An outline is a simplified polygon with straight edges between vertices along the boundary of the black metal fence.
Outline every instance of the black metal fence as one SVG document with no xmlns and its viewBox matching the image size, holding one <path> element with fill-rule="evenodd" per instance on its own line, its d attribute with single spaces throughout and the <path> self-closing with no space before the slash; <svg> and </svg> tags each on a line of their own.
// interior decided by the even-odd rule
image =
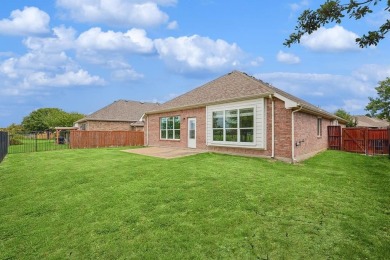
<svg viewBox="0 0 390 260">
<path fill-rule="evenodd" d="M 69 149 L 69 132 L 61 132 L 58 137 L 55 132 L 46 131 L 44 132 L 37 132 L 23 133 L 9 134 L 9 142 L 8 153 L 10 154 L 32 152 L 47 151 L 56 150 Z"/>
<path fill-rule="evenodd" d="M 2 161 L 7 154 L 8 152 L 8 147 L 9 143 L 8 140 L 8 133 L 6 132 L 0 131 L 0 162 Z"/>
</svg>

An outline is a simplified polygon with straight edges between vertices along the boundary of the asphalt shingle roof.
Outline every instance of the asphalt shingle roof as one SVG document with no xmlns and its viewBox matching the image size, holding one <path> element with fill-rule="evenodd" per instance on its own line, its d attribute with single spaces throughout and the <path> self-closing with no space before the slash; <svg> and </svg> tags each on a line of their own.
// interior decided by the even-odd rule
<svg viewBox="0 0 390 260">
<path fill-rule="evenodd" d="M 156 103 L 143 102 L 127 100 L 117 100 L 111 104 L 91 114 L 86 117 L 79 120 L 76 122 L 82 122 L 90 120 L 99 121 L 115 121 L 130 122 L 134 122 L 139 121 L 142 116 L 143 116 L 145 112 L 158 108 L 160 104 Z"/>
<path fill-rule="evenodd" d="M 337 118 L 336 116 L 299 98 L 294 96 L 258 79 L 239 71 L 233 71 L 229 73 L 190 91 L 167 102 L 162 104 L 154 110 L 148 111 L 151 113 L 155 113 L 191 107 L 199 107 L 236 99 L 249 99 L 252 97 L 277 93 L 278 94 L 297 103 L 313 113 L 316 113 L 327 116 L 331 118 Z M 338 118 L 342 121 L 346 121 L 345 120 Z"/>
<path fill-rule="evenodd" d="M 389 127 L 390 125 L 390 123 L 385 120 L 384 120 L 377 118 L 373 118 L 366 116 L 355 116 L 355 118 L 357 121 L 357 126 L 360 127 L 378 127 L 380 128 L 385 127 Z"/>
</svg>

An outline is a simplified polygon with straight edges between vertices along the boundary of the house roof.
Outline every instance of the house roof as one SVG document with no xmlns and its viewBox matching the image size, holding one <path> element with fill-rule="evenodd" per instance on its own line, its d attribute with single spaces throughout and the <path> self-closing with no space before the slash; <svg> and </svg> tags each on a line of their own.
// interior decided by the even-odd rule
<svg viewBox="0 0 390 260">
<path fill-rule="evenodd" d="M 390 125 L 390 124 L 388 121 L 377 118 L 372 118 L 367 116 L 359 115 L 360 116 L 355 116 L 355 118 L 357 121 L 357 127 L 376 127 L 380 128 L 385 127 L 389 127 Z"/>
<path fill-rule="evenodd" d="M 149 111 L 157 108 L 160 104 L 157 103 L 143 102 L 127 100 L 117 100 L 111 104 L 91 114 L 86 117 L 75 122 L 80 123 L 87 121 L 106 121 L 129 122 L 135 122 L 139 121 L 146 111 Z"/>
<path fill-rule="evenodd" d="M 269 95 L 273 95 L 285 101 L 290 101 L 290 105 L 293 107 L 300 107 L 307 112 L 320 115 L 329 118 L 333 118 L 345 123 L 346 121 L 326 111 L 303 100 L 266 83 L 245 73 L 237 71 L 233 71 L 229 73 L 190 91 L 163 104 L 156 109 L 148 112 L 145 114 L 152 114 L 190 108 L 201 107 L 214 104 L 223 103 L 269 96 Z"/>
</svg>

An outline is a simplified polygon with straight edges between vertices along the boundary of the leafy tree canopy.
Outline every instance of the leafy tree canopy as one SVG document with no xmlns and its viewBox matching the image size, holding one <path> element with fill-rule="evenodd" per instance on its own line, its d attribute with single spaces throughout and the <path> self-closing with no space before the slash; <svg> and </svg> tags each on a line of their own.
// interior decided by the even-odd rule
<svg viewBox="0 0 390 260">
<path fill-rule="evenodd" d="M 22 125 L 26 130 L 31 131 L 40 131 L 51 130 L 55 128 L 53 127 L 60 126 L 73 126 L 73 123 L 79 119 L 83 118 L 84 116 L 83 114 L 75 113 L 68 113 L 60 109 L 56 108 L 42 108 L 32 112 L 22 120 Z"/>
<path fill-rule="evenodd" d="M 384 119 L 390 122 L 390 78 L 388 77 L 384 80 L 379 82 L 379 86 L 375 88 L 378 96 L 375 98 L 369 97 L 370 102 L 369 103 L 366 107 L 365 109 L 370 113 L 370 116 L 379 118 Z"/>
<path fill-rule="evenodd" d="M 289 38 L 285 40 L 284 45 L 290 47 L 292 44 L 299 43 L 302 36 L 306 34 L 310 34 L 326 24 L 334 22 L 340 24 L 345 16 L 348 15 L 350 19 L 358 20 L 373 12 L 373 7 L 383 3 L 383 10 L 386 12 L 390 12 L 390 0 L 385 1 L 379 0 L 360 0 L 362 1 L 351 0 L 347 3 L 342 4 L 339 0 L 325 0 L 327 1 L 316 10 L 307 9 L 299 16 L 294 33 L 290 34 Z M 377 30 L 369 31 L 361 37 L 356 39 L 356 41 L 362 49 L 371 45 L 377 45 L 380 40 L 384 39 L 386 34 L 390 29 L 390 20 L 386 20 Z"/>
<path fill-rule="evenodd" d="M 343 109 L 338 109 L 334 114 L 339 117 L 344 119 L 348 121 L 346 125 L 348 127 L 356 127 L 357 123 L 357 120 L 349 113 Z"/>
</svg>

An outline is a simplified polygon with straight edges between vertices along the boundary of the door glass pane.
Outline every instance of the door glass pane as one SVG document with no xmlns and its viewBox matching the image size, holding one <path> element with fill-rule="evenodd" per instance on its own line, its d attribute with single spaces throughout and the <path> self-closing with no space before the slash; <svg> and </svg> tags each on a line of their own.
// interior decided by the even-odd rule
<svg viewBox="0 0 390 260">
<path fill-rule="evenodd" d="M 237 110 L 226 110 L 225 115 L 225 128 L 237 128 Z"/>
<path fill-rule="evenodd" d="M 192 120 L 190 122 L 190 127 L 189 128 L 190 130 L 194 130 L 195 128 L 195 122 L 196 121 Z"/>
<path fill-rule="evenodd" d="M 191 139 L 195 139 L 195 130 L 189 130 L 189 138 Z"/>
<path fill-rule="evenodd" d="M 223 141 L 223 130 L 221 129 L 214 129 L 213 132 L 213 141 Z"/>
<path fill-rule="evenodd" d="M 253 129 L 240 129 L 240 142 L 253 142 Z"/>
<path fill-rule="evenodd" d="M 240 112 L 240 128 L 252 128 L 254 125 L 254 115 L 253 108 L 249 108 L 247 109 L 240 109 L 239 114 Z"/>
<path fill-rule="evenodd" d="M 237 142 L 237 129 L 226 129 L 226 141 L 233 142 Z"/>
<path fill-rule="evenodd" d="M 215 111 L 217 112 L 213 112 L 213 128 L 223 128 L 223 111 Z"/>
</svg>

